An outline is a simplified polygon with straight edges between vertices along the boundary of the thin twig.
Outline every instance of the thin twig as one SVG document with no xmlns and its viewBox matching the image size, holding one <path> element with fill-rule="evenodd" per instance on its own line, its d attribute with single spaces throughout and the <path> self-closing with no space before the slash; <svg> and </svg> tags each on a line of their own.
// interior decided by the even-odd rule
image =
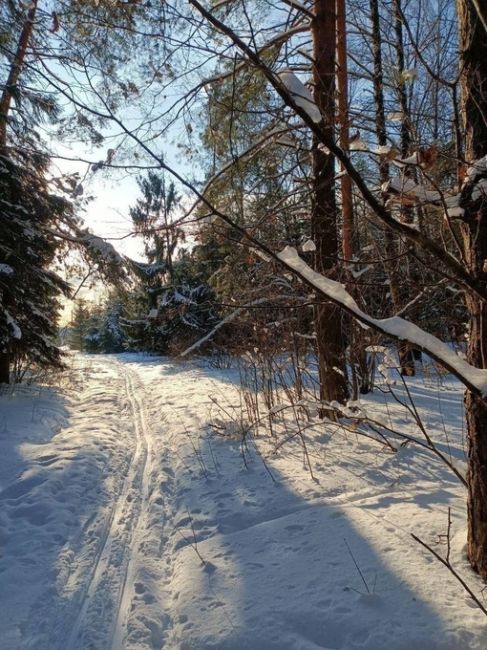
<svg viewBox="0 0 487 650">
<path fill-rule="evenodd" d="M 359 574 L 364 584 L 366 589 L 369 594 L 371 593 L 367 583 L 361 570 L 359 566 L 346 539 L 344 537 L 344 541 L 350 555 Z"/>
<path fill-rule="evenodd" d="M 447 568 L 462 586 L 483 613 L 487 616 L 487 610 L 472 590 L 461 577 L 452 566 L 448 560 L 442 557 L 432 548 L 426 543 L 418 537 L 411 533 L 412 538 L 418 543 L 420 544 L 427 550 L 440 562 Z"/>
</svg>

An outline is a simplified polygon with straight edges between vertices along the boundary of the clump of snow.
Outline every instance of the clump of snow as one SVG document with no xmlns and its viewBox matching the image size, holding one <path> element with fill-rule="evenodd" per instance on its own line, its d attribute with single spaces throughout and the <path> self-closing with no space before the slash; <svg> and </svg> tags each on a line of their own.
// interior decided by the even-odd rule
<svg viewBox="0 0 487 650">
<path fill-rule="evenodd" d="M 122 258 L 111 243 L 100 237 L 86 231 L 81 238 L 82 243 L 97 256 L 101 258 L 104 262 L 122 265 L 124 263 Z"/>
<path fill-rule="evenodd" d="M 368 151 L 368 145 L 361 138 L 357 138 L 350 142 L 349 147 L 350 151 Z"/>
<path fill-rule="evenodd" d="M 14 269 L 10 266 L 7 264 L 0 263 L 0 273 L 6 275 L 11 275 L 14 273 Z"/>
<path fill-rule="evenodd" d="M 475 161 L 468 167 L 464 181 L 464 185 L 471 184 L 475 183 L 478 177 L 487 175 L 487 155 Z"/>
<path fill-rule="evenodd" d="M 406 83 L 410 83 L 414 81 L 417 77 L 418 73 L 416 69 L 412 68 L 410 69 L 406 69 L 402 71 L 402 80 Z"/>
<path fill-rule="evenodd" d="M 446 211 L 447 215 L 451 218 L 461 218 L 464 214 L 464 209 L 460 206 L 461 194 L 457 194 L 457 195 L 445 198 Z"/>
<path fill-rule="evenodd" d="M 398 157 L 393 159 L 392 161 L 396 166 L 415 165 L 419 165 L 421 161 L 421 157 L 419 152 L 415 152 L 408 157 L 402 158 Z"/>
<path fill-rule="evenodd" d="M 387 155 L 392 151 L 393 147 L 389 145 L 380 145 L 382 146 L 377 146 L 372 152 L 378 155 Z"/>
<path fill-rule="evenodd" d="M 6 309 L 4 312 L 5 313 L 6 321 L 11 330 L 13 338 L 19 340 L 22 338 L 22 332 L 17 322 Z"/>
<path fill-rule="evenodd" d="M 325 154 L 328 155 L 331 153 L 329 148 L 324 145 L 323 143 L 319 143 L 317 148 Z"/>
<path fill-rule="evenodd" d="M 316 246 L 313 240 L 309 239 L 302 245 L 302 251 L 305 252 L 313 252 L 316 250 Z"/>
<path fill-rule="evenodd" d="M 487 178 L 481 178 L 480 180 L 476 178 L 474 189 L 472 193 L 472 200 L 476 201 L 478 199 L 487 197 Z"/>
<path fill-rule="evenodd" d="M 400 122 L 404 119 L 404 115 L 402 111 L 395 111 L 390 113 L 389 113 L 387 117 L 389 121 L 396 122 Z"/>
<path fill-rule="evenodd" d="M 422 202 L 429 203 L 433 203 L 441 201 L 442 195 L 439 191 L 426 189 L 424 185 L 416 183 L 413 179 L 401 176 L 397 176 L 382 185 L 382 191 L 387 192 L 393 191 L 406 196 L 413 197 Z"/>
<path fill-rule="evenodd" d="M 288 70 L 282 70 L 278 75 L 281 81 L 289 92 L 296 104 L 306 112 L 313 122 L 320 123 L 323 118 L 320 111 L 308 89 L 292 71 Z"/>
</svg>

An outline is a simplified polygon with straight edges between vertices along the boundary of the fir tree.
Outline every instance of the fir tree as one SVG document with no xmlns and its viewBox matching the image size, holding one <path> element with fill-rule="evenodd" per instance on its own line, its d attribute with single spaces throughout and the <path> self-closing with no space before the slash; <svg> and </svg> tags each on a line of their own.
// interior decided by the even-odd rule
<svg viewBox="0 0 487 650">
<path fill-rule="evenodd" d="M 71 348 L 77 350 L 83 351 L 85 342 L 84 340 L 88 331 L 90 313 L 85 301 L 81 299 L 76 301 L 73 311 L 69 331 L 68 341 Z"/>
</svg>

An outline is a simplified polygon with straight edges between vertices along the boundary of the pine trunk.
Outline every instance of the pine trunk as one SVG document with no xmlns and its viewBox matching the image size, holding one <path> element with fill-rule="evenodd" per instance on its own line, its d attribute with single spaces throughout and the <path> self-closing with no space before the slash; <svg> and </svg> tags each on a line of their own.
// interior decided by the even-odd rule
<svg viewBox="0 0 487 650">
<path fill-rule="evenodd" d="M 395 45 L 398 77 L 397 88 L 401 117 L 401 129 L 400 133 L 401 157 L 406 158 L 410 155 L 412 141 L 411 120 L 406 89 L 406 84 L 404 76 L 405 71 L 404 45 L 402 28 L 403 22 L 401 0 L 393 0 L 393 5 L 395 36 Z M 398 345 L 398 354 L 402 376 L 415 376 L 415 357 L 413 348 L 409 343 L 403 342 Z M 414 209 L 409 206 L 402 206 L 401 213 L 401 221 L 408 224 L 414 224 Z M 407 268 L 406 287 L 416 286 L 419 281 L 410 265 Z M 406 166 L 403 173 L 405 178 L 414 178 L 415 174 L 411 167 Z M 410 292 L 408 289 L 403 299 L 407 302 L 411 299 Z"/>
<path fill-rule="evenodd" d="M 38 0 L 33 0 L 30 4 L 27 14 L 19 39 L 15 55 L 9 70 L 9 74 L 0 99 L 0 146 L 5 148 L 7 137 L 7 124 L 12 100 L 25 60 L 27 49 L 29 45 L 33 30 L 36 16 Z"/>
<path fill-rule="evenodd" d="M 336 277 L 339 247 L 335 190 L 335 164 L 334 157 L 320 148 L 315 137 L 313 144 L 313 165 L 314 177 L 312 217 L 312 234 L 316 246 L 315 261 L 315 270 L 329 277 Z M 313 69 L 314 99 L 324 118 L 324 126 L 330 139 L 334 139 L 335 119 L 335 53 L 336 31 L 335 6 L 327 0 L 315 0 L 312 27 L 314 62 Z M 340 310 L 330 303 L 322 303 L 315 308 L 315 321 L 320 381 L 320 396 L 322 400 L 345 402 L 348 396 L 345 359 L 345 346 Z"/>
<path fill-rule="evenodd" d="M 348 153 L 349 145 L 349 131 L 348 90 L 347 44 L 346 29 L 346 0 L 336 0 L 336 15 L 337 27 L 336 31 L 337 75 L 338 119 L 340 126 L 339 143 L 342 150 Z M 345 172 L 342 164 L 341 169 L 342 174 L 340 178 L 342 217 L 342 251 L 345 263 L 350 265 L 353 255 L 353 208 L 352 183 L 349 175 Z"/>
<path fill-rule="evenodd" d="M 349 153 L 350 135 L 350 123 L 348 101 L 348 71 L 347 48 L 346 0 L 336 0 L 336 24 L 337 86 L 339 134 L 339 140 L 340 148 L 345 152 Z M 366 350 L 367 344 L 367 337 L 363 328 L 353 319 L 347 318 L 347 328 L 350 337 L 349 346 L 349 355 L 351 370 L 352 399 L 358 399 L 359 394 L 367 394 L 370 390 L 370 381 Z M 340 181 L 342 226 L 342 251 L 343 263 L 348 266 L 352 264 L 354 249 L 354 216 L 352 182 L 349 175 L 345 172 L 342 164 Z M 351 274 L 347 273 L 347 282 L 349 290 L 359 304 L 361 299 L 357 285 Z"/>
<path fill-rule="evenodd" d="M 10 383 L 10 355 L 7 353 L 0 353 L 0 384 L 6 384 Z"/>
<path fill-rule="evenodd" d="M 462 110 L 465 128 L 466 159 L 472 162 L 487 155 L 487 31 L 469 0 L 457 0 L 460 26 L 460 50 L 462 54 L 462 89 L 463 93 Z M 468 392 L 465 397 L 468 443 L 468 556 L 472 567 L 487 581 L 487 404 Z M 466 203 L 463 228 L 465 253 L 470 274 L 487 285 L 487 205 L 484 197 L 474 202 Z M 469 341 L 467 353 L 467 362 L 479 368 L 487 368 L 487 304 L 474 296 L 467 296 L 467 305 L 469 312 Z"/>
</svg>

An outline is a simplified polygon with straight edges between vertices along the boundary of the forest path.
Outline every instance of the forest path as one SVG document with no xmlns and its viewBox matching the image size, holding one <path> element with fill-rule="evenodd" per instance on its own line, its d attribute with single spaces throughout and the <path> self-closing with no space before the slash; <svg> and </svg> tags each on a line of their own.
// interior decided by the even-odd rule
<svg viewBox="0 0 487 650">
<path fill-rule="evenodd" d="M 4 447 L 8 461 L 0 466 L 0 536 L 4 547 L 0 553 L 0 575 L 10 586 L 4 609 L 0 647 L 12 650 L 118 650 L 142 640 L 146 648 L 161 647 L 161 634 L 168 621 L 141 625 L 139 600 L 146 614 L 150 607 L 144 586 L 151 576 L 140 576 L 140 567 L 160 563 L 162 533 L 165 523 L 165 509 L 151 502 L 151 487 L 160 473 L 154 466 L 154 432 L 150 426 L 147 408 L 150 396 L 143 380 L 143 366 L 121 357 L 107 355 L 94 357 L 80 355 L 73 358 L 71 370 L 62 377 L 66 383 L 53 389 L 15 388 L 17 392 L 26 391 L 25 407 L 17 395 L 12 395 L 12 408 L 4 408 L 5 428 Z M 163 447 L 164 425 L 156 432 Z M 157 602 L 157 611 L 164 611 L 163 602 Z"/>
<path fill-rule="evenodd" d="M 72 356 L 72 369 L 60 377 L 56 386 L 12 386 L 0 395 L 0 648 L 7 650 L 178 650 L 182 648 L 217 648 L 221 650 L 266 650 L 337 648 L 351 650 L 408 650 L 413 647 L 435 650 L 484 650 L 487 646 L 484 620 L 459 591 L 458 584 L 411 541 L 411 531 L 428 542 L 445 535 L 447 516 L 452 520 L 451 556 L 455 566 L 463 567 L 464 489 L 452 472 L 422 448 L 411 445 L 391 453 L 371 441 L 318 423 L 306 432 L 306 456 L 300 438 L 292 435 L 293 419 L 275 419 L 275 436 L 243 437 L 246 413 L 238 387 L 239 369 L 214 369 L 201 359 L 186 361 L 133 354 Z M 457 384 L 438 385 L 418 378 L 410 386 L 425 423 L 459 466 L 463 463 L 462 390 Z M 368 412 L 389 418 L 390 424 L 411 433 L 411 417 L 397 402 L 380 391 L 363 399 Z"/>
</svg>

